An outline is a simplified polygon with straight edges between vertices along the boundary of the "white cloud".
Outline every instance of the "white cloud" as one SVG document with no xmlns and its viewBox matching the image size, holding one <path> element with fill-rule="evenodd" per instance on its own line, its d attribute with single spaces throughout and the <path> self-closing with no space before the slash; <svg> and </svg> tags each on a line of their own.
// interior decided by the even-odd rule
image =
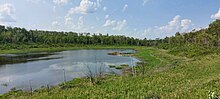
<svg viewBox="0 0 220 99">
<path fill-rule="evenodd" d="M 82 16 L 80 16 L 78 22 L 77 26 L 79 30 L 80 29 L 83 27 L 84 27 L 84 17 Z"/>
<path fill-rule="evenodd" d="M 147 28 L 147 30 L 146 28 L 140 36 L 144 38 L 146 38 L 150 32 L 151 33 L 152 33 L 152 29 L 151 28 Z M 148 38 L 149 38 L 149 37 L 148 36 Z"/>
<path fill-rule="evenodd" d="M 67 17 L 65 19 L 65 25 L 70 26 L 68 27 L 72 27 L 74 23 L 73 18 Z"/>
<path fill-rule="evenodd" d="M 179 20 L 181 16 L 180 15 L 176 15 L 173 19 L 173 20 L 168 23 L 170 26 L 177 26 L 179 24 Z"/>
<path fill-rule="evenodd" d="M 116 26 L 113 28 L 112 29 L 114 30 L 121 31 L 126 27 L 127 23 L 127 21 L 125 20 L 121 21 L 118 21 Z"/>
<path fill-rule="evenodd" d="M 105 25 L 104 23 L 103 27 L 111 27 L 112 29 L 113 30 L 120 31 L 124 30 L 127 25 L 127 21 L 125 20 L 118 20 L 120 21 L 112 20 L 106 20 Z"/>
<path fill-rule="evenodd" d="M 69 0 L 53 0 L 53 3 L 57 5 L 60 5 L 67 4 Z"/>
<path fill-rule="evenodd" d="M 220 19 L 220 7 L 218 11 L 218 12 L 212 15 L 211 16 L 212 19 Z"/>
<path fill-rule="evenodd" d="M 188 19 L 185 19 L 181 20 L 181 25 L 182 31 L 187 31 L 191 25 L 192 21 Z"/>
<path fill-rule="evenodd" d="M 103 27 L 110 27 L 111 25 L 111 27 L 116 25 L 116 21 L 114 20 L 106 20 L 105 25 L 104 23 Z"/>
<path fill-rule="evenodd" d="M 57 27 L 62 26 L 57 22 L 59 21 L 54 21 L 50 24 L 54 27 Z"/>
<path fill-rule="evenodd" d="M 164 26 L 159 27 L 158 26 L 159 30 L 166 32 L 168 32 L 177 31 L 179 28 L 180 20 L 180 16 L 178 15 L 176 15 L 173 19 L 172 21 L 168 22 L 168 24 Z"/>
<path fill-rule="evenodd" d="M 122 10 L 122 12 L 125 12 L 128 6 L 129 5 L 125 4 Z"/>
<path fill-rule="evenodd" d="M 166 24 L 168 25 L 161 26 L 157 26 L 148 28 L 147 27 L 144 31 L 142 35 L 143 36 L 150 38 L 155 38 L 160 37 L 171 36 L 175 34 L 177 32 L 187 32 L 193 27 L 190 27 L 194 24 L 192 24 L 192 20 L 188 19 L 181 19 L 181 16 L 180 15 L 176 15 L 171 21 Z"/>
<path fill-rule="evenodd" d="M 76 7 L 70 9 L 68 12 L 67 16 L 69 16 L 73 14 L 82 14 L 93 13 L 97 11 L 97 10 L 100 6 L 100 4 L 101 0 L 98 0 L 95 2 L 88 0 L 81 0 L 80 5 Z"/>
<path fill-rule="evenodd" d="M 53 21 L 51 24 L 52 27 L 50 28 L 56 30 L 61 30 L 63 28 L 60 22 L 56 21 Z"/>
<path fill-rule="evenodd" d="M 84 17 L 82 16 L 80 16 L 77 21 L 74 21 L 73 18 L 69 17 L 66 17 L 65 20 L 65 25 L 70 28 L 76 30 L 81 30 L 84 26 Z"/>
<path fill-rule="evenodd" d="M 108 19 L 109 17 L 109 15 L 105 15 L 105 19 Z"/>
<path fill-rule="evenodd" d="M 103 11 L 107 11 L 107 7 L 103 7 Z"/>
<path fill-rule="evenodd" d="M 144 6 L 148 1 L 149 3 L 149 0 L 143 0 L 142 6 L 143 5 Z"/>
<path fill-rule="evenodd" d="M 11 4 L 5 3 L 7 4 L 0 5 L 0 21 L 1 23 L 10 22 L 15 22 L 15 17 L 14 19 L 13 15 L 15 11 L 15 9 L 13 5 Z"/>
</svg>

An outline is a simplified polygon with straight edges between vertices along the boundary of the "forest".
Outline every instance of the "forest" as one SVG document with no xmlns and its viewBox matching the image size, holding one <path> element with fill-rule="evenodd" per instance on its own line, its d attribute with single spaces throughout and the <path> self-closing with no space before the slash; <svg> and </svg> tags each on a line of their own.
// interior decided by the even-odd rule
<svg viewBox="0 0 220 99">
<path fill-rule="evenodd" d="M 217 53 L 220 45 L 220 20 L 216 20 L 211 23 L 208 28 L 201 29 L 199 30 L 195 30 L 195 29 L 188 33 L 181 33 L 177 32 L 174 36 L 161 39 L 159 38 L 152 40 L 143 39 L 139 39 L 131 37 L 112 35 L 104 35 L 100 33 L 98 34 L 85 33 L 65 32 L 48 31 L 36 30 L 26 30 L 25 28 L 11 27 L 0 26 L 0 49 L 3 50 L 12 49 L 35 48 L 63 47 L 82 45 L 107 45 L 130 46 L 144 46 L 155 47 L 164 49 L 169 50 L 169 53 L 176 55 L 189 57 L 193 57 L 210 54 L 211 53 Z"/>
<path fill-rule="evenodd" d="M 169 50 L 170 53 L 176 55 L 189 57 L 193 57 L 210 54 L 213 53 L 217 53 L 220 45 L 220 20 L 216 20 L 211 23 L 208 28 L 206 28 L 199 30 L 195 30 L 195 29 L 188 33 L 180 33 L 178 32 L 174 35 L 176 36 L 168 37 L 167 37 L 163 39 L 148 40 L 147 45 L 148 46 L 156 46 L 156 47 L 164 49 Z"/>
<path fill-rule="evenodd" d="M 0 26 L 0 49 L 15 49 L 21 47 L 23 44 L 23 46 L 27 46 L 31 48 L 46 47 L 64 47 L 64 44 L 75 45 L 126 45 L 141 46 L 145 46 L 147 41 L 146 39 L 140 40 L 142 39 L 138 39 L 131 37 L 122 36 L 112 35 L 103 35 L 99 33 L 99 34 L 84 33 L 66 32 L 47 31 L 37 30 L 26 30 L 25 28 L 11 27 Z"/>
</svg>

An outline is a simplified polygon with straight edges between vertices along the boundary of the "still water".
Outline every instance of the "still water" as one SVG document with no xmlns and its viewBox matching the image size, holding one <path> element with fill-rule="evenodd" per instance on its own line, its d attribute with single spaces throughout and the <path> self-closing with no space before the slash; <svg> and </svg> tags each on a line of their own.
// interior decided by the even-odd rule
<svg viewBox="0 0 220 99">
<path fill-rule="evenodd" d="M 65 78 L 67 81 L 75 78 L 84 77 L 85 75 L 88 71 L 88 69 L 92 70 L 93 72 L 97 72 L 98 70 L 102 70 L 106 73 L 111 73 L 113 72 L 117 74 L 121 74 L 121 71 L 113 68 L 109 68 L 109 65 L 116 65 L 127 64 L 130 66 L 136 65 L 134 64 L 139 61 L 138 59 L 130 57 L 116 56 L 108 55 L 109 52 L 133 52 L 133 50 L 73 50 L 69 51 L 65 51 L 52 53 L 42 53 L 31 55 L 12 55 L 14 54 L 6 55 L 0 55 L 0 94 L 6 93 L 7 92 L 12 88 L 21 89 L 26 91 L 30 90 L 30 85 L 35 89 L 39 88 L 42 86 L 46 86 L 47 84 L 52 85 L 56 85 L 60 83 L 64 82 Z"/>
</svg>

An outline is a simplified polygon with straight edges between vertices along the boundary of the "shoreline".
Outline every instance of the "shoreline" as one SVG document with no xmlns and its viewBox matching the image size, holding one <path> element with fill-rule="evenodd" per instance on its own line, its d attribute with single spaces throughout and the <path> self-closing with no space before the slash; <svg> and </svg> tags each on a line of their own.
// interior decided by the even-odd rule
<svg viewBox="0 0 220 99">
<path fill-rule="evenodd" d="M 65 48 L 67 47 L 59 49 L 54 48 L 50 49 L 52 48 L 47 48 L 44 50 L 43 51 L 40 47 L 38 51 L 38 48 L 36 52 L 36 49 L 27 49 L 31 52 L 28 53 L 33 53 L 37 54 L 38 53 L 42 53 L 50 51 L 58 52 L 61 51 L 76 50 L 117 50 L 117 49 L 121 50 L 119 49 L 124 50 L 135 50 L 131 47 L 120 47 L 116 46 L 118 47 L 113 46 L 112 48 L 112 46 L 108 47 L 102 47 L 104 46 L 99 47 L 101 46 L 97 47 L 96 46 L 94 47 L 88 47 L 90 48 L 84 47 L 77 47 L 79 48 L 74 47 L 70 48 L 71 47 Z M 121 74 L 123 75 L 124 70 L 126 70 L 129 68 L 123 68 L 119 70 L 123 73 Z M 22 53 L 9 53 L 9 55 L 18 54 L 25 54 L 24 52 Z M 28 91 L 24 91 L 21 89 L 17 89 L 14 91 L 19 91 L 26 92 L 30 93 Z M 63 82 L 61 82 L 58 84 L 52 86 L 60 86 L 58 85 L 63 84 Z M 8 92 L 1 94 L 0 95 L 0 96 L 11 92 L 9 90 Z M 85 79 L 85 77 L 80 77 L 78 78 L 76 79 Z M 37 88 L 36 91 L 43 89 L 41 88 Z M 76 78 L 74 78 L 68 81 L 66 82 L 69 82 Z M 108 76 L 109 78 L 111 74 L 107 74 Z M 117 75 L 117 76 L 121 76 L 122 75 Z M 0 55 L 4 55 L 2 54 L 0 54 Z M 137 58 L 139 60 L 136 56 L 135 58 Z M 22 50 L 17 50 L 20 51 Z M 6 55 L 8 54 L 3 54 Z M 124 57 L 126 57 L 125 55 Z"/>
<path fill-rule="evenodd" d="M 53 93 L 53 89 L 54 90 L 58 89 L 64 91 L 66 90 L 61 88 L 66 88 L 69 89 L 68 87 L 73 88 L 69 86 L 77 86 L 81 84 L 82 83 L 84 83 L 89 86 L 87 87 L 99 86 L 99 83 L 103 84 L 107 82 L 111 83 L 108 81 L 117 78 L 125 78 L 123 77 L 134 78 L 130 76 L 132 76 L 132 73 L 128 72 L 125 73 L 127 74 L 119 75 L 105 75 L 104 79 L 103 77 L 101 81 L 101 82 L 98 83 L 92 86 L 89 79 L 84 77 L 80 78 L 76 78 L 66 82 L 67 83 L 61 83 L 50 88 L 52 89 L 50 89 Z M 153 60 L 148 63 L 149 64 L 150 64 L 149 66 L 157 66 L 154 64 L 157 60 L 153 57 L 149 56 L 146 57 L 141 57 L 141 55 L 151 54 L 149 52 L 149 50 L 153 50 L 153 49 L 146 47 L 139 47 L 135 46 L 131 47 L 112 47 L 112 46 L 107 48 L 105 47 L 100 48 L 102 47 L 97 48 L 97 47 L 94 49 L 131 49 L 136 50 L 135 57 L 136 58 L 139 60 L 146 61 L 146 59 L 145 58 L 149 59 L 149 58 Z M 14 95 L 16 96 L 16 94 L 25 95 L 32 97 L 31 93 L 32 94 L 38 94 L 38 92 L 43 92 L 43 94 L 46 90 L 47 92 L 47 88 L 36 89 L 33 93 L 29 92 L 17 91 L 16 90 L 7 92 L 7 93 L 0 95 L 0 99 L 6 97 L 10 97 Z M 140 72 L 140 71 L 137 66 L 136 70 Z M 82 47 L 81 47 L 79 48 L 78 48 L 75 50 L 82 49 Z M 139 74 L 137 76 L 142 74 L 137 73 Z M 101 79 L 99 78 L 94 78 L 97 79 Z M 65 50 L 69 50 L 71 49 L 67 49 Z M 80 87 L 78 88 L 82 88 L 84 87 Z M 91 46 L 90 49 L 92 49 Z M 147 67 L 146 70 L 147 72 Z M 72 84 L 75 83 L 77 84 Z M 83 49 L 85 49 L 84 47 Z M 148 65 L 146 66 L 148 67 Z"/>
<path fill-rule="evenodd" d="M 31 53 L 46 52 L 50 51 L 51 52 L 63 51 L 72 50 L 79 50 L 86 49 L 90 50 L 91 48 L 91 50 L 96 49 L 130 49 L 134 50 L 136 48 L 134 47 L 138 47 L 140 46 L 114 46 L 98 45 L 99 46 L 93 45 L 95 46 L 83 46 L 67 47 L 57 47 L 41 48 L 35 48 L 19 49 L 15 49 L 1 50 L 0 55 L 3 54 L 16 54 Z"/>
</svg>

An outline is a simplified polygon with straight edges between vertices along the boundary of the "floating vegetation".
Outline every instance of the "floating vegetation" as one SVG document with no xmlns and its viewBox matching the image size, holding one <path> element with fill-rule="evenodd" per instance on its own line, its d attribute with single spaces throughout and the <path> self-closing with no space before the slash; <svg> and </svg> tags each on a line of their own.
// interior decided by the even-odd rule
<svg viewBox="0 0 220 99">
<path fill-rule="evenodd" d="M 120 66 L 110 65 L 108 66 L 111 68 L 120 69 L 124 69 L 129 67 L 129 65 L 127 64 L 121 64 Z"/>
<path fill-rule="evenodd" d="M 138 65 L 146 64 L 144 62 L 136 62 L 137 66 Z"/>
<path fill-rule="evenodd" d="M 122 53 L 118 52 L 112 52 L 108 53 L 108 55 L 120 55 Z"/>
<path fill-rule="evenodd" d="M 120 66 L 116 66 L 115 69 L 122 69 L 124 68 Z"/>
<path fill-rule="evenodd" d="M 113 65 L 109 65 L 110 68 L 115 68 L 117 66 Z"/>
<path fill-rule="evenodd" d="M 130 65 L 126 64 L 121 64 L 120 66 L 124 67 L 128 67 Z"/>
<path fill-rule="evenodd" d="M 111 52 L 107 54 L 109 55 L 122 56 L 128 56 L 126 57 L 130 56 L 134 56 L 134 53 L 125 53 L 115 52 Z"/>
<path fill-rule="evenodd" d="M 6 83 L 0 85 L 3 85 L 1 86 L 7 87 L 9 85 Z"/>
</svg>

